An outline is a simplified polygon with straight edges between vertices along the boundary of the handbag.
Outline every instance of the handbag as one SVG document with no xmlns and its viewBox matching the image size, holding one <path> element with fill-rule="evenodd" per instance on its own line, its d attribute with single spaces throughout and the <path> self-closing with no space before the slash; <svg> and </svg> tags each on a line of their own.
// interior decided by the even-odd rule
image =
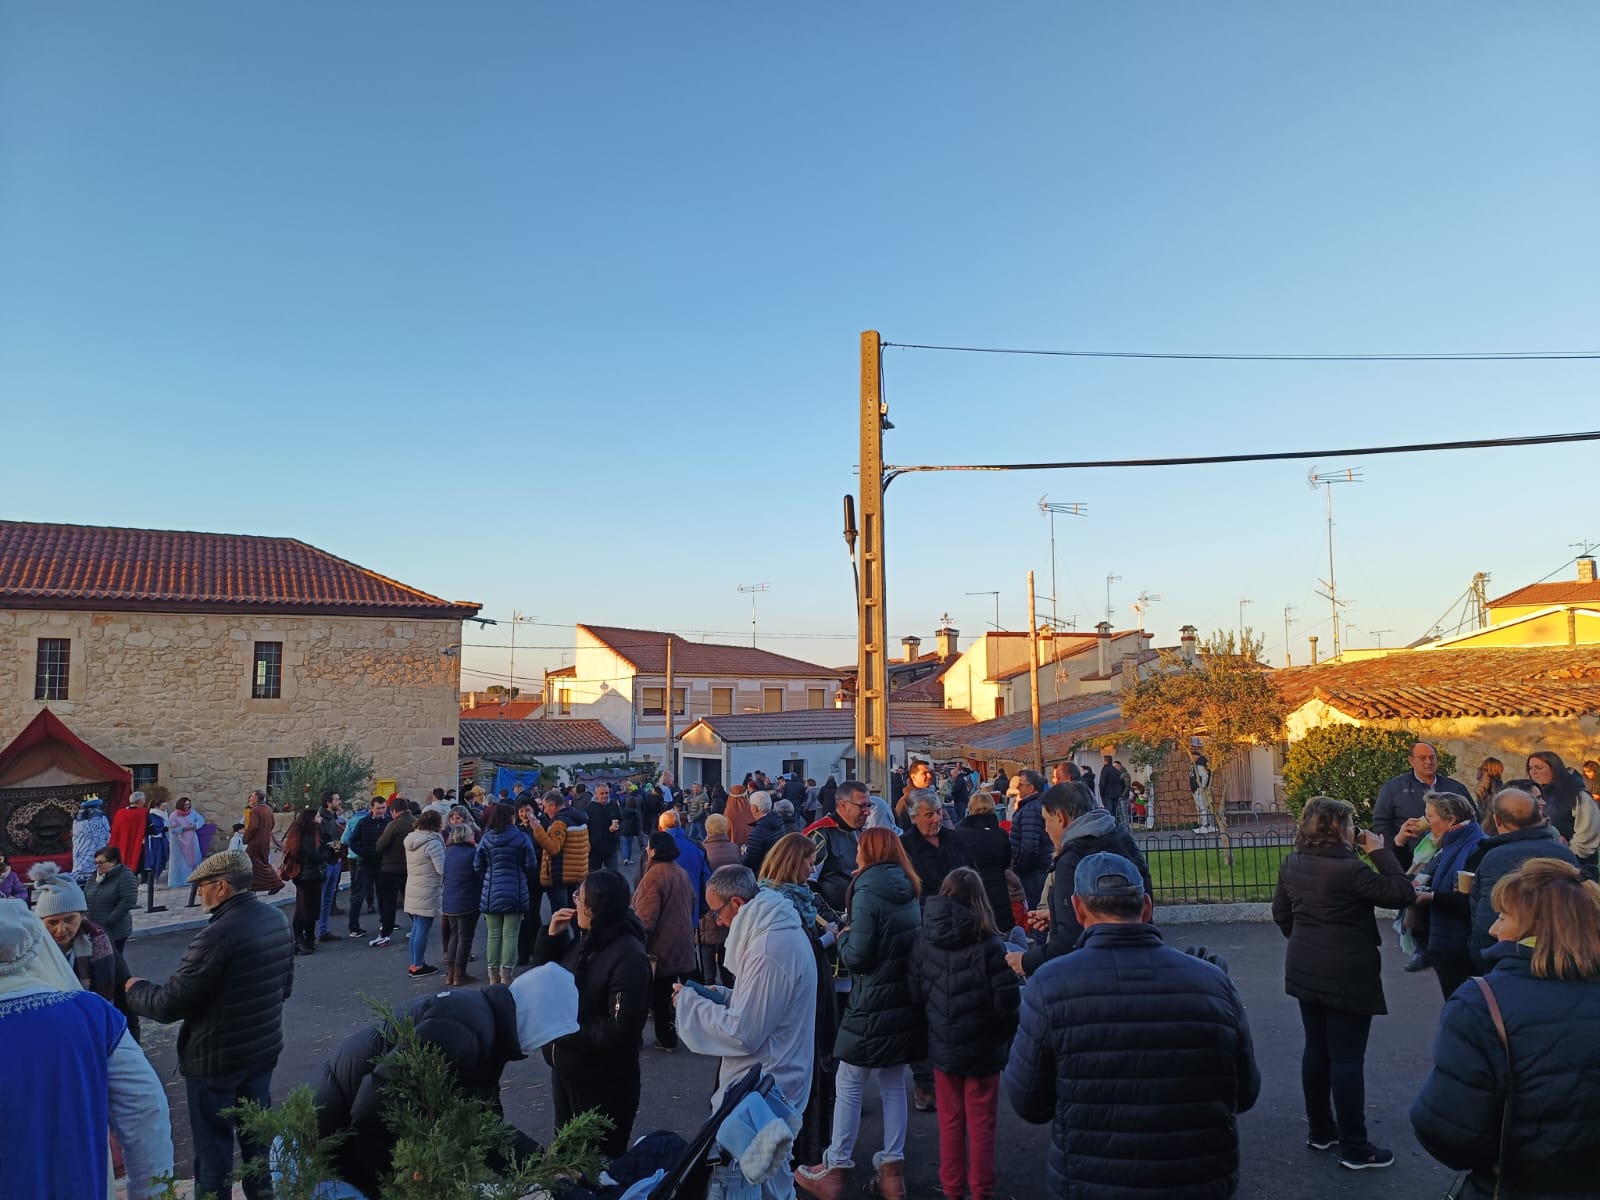
<svg viewBox="0 0 1600 1200">
<path fill-rule="evenodd" d="M 1503 1103 L 1500 1136 L 1494 1170 L 1496 1178 L 1493 1196 L 1495 1200 L 1500 1196 L 1515 1083 L 1509 1039 L 1501 1010 L 1494 992 L 1487 979 L 1476 975 L 1473 979 L 1483 996 L 1497 1035 L 1503 1049 L 1506 1071 L 1506 1095 Z M 1463 1171 L 1447 1194 L 1445 1200 L 1459 1200 L 1471 1171 Z"/>
</svg>

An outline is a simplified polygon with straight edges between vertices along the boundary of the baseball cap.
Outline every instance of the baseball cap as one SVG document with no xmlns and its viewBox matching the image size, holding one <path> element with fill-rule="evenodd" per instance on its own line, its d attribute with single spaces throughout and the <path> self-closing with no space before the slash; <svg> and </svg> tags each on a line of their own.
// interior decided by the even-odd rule
<svg viewBox="0 0 1600 1200">
<path fill-rule="evenodd" d="M 1131 861 L 1122 855 L 1102 851 L 1090 855 L 1081 860 L 1074 873 L 1074 894 L 1081 897 L 1142 897 L 1145 893 L 1142 875 Z"/>
</svg>

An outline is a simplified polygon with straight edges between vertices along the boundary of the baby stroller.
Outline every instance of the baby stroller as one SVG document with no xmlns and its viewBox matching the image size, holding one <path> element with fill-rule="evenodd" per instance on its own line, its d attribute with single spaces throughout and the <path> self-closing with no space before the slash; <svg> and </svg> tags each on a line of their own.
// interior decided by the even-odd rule
<svg viewBox="0 0 1600 1200">
<path fill-rule="evenodd" d="M 788 1120 L 790 1140 L 763 1144 L 760 1152 L 773 1158 L 777 1170 L 786 1178 L 789 1170 L 788 1149 L 800 1117 L 774 1090 L 774 1080 L 756 1065 L 728 1087 L 718 1108 L 685 1146 L 674 1165 L 658 1179 L 640 1179 L 621 1193 L 621 1200 L 705 1200 L 713 1194 L 713 1176 L 731 1173 L 723 1169 L 738 1163 L 725 1147 L 743 1144 L 738 1127 L 747 1127 L 749 1113 L 759 1110 L 768 1121 Z M 716 1197 L 760 1197 L 761 1186 L 747 1184 L 737 1170 L 730 1172 L 738 1177 L 732 1191 L 722 1181 L 716 1184 Z M 763 1099 L 767 1108 L 745 1104 L 753 1098 Z"/>
</svg>

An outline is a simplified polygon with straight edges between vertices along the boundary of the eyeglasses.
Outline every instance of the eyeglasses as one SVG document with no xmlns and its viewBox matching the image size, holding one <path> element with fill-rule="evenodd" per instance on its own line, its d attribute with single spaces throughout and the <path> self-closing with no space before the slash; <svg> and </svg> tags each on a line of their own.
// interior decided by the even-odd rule
<svg viewBox="0 0 1600 1200">
<path fill-rule="evenodd" d="M 715 922 L 721 923 L 723 914 L 730 908 L 734 908 L 734 916 L 737 912 L 737 898 L 725 901 L 722 905 L 711 910 Z"/>
</svg>

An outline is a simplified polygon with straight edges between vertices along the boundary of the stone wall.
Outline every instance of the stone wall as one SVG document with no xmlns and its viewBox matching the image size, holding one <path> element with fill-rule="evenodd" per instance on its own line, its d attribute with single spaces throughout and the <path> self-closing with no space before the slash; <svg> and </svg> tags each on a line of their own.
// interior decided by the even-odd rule
<svg viewBox="0 0 1600 1200">
<path fill-rule="evenodd" d="M 314 741 L 354 742 L 375 760 L 375 778 L 392 779 L 411 792 L 453 784 L 457 766 L 459 658 L 442 652 L 460 641 L 460 621 L 387 618 L 8 610 L 0 613 L 0 743 L 15 736 L 46 702 L 33 699 L 38 638 L 71 638 L 68 698 L 47 704 L 75 733 L 108 757 L 125 764 L 157 763 L 160 783 L 194 798 L 201 811 L 236 812 L 248 790 L 265 785 L 268 758 L 296 758 Z M 281 699 L 250 698 L 255 641 L 283 643 Z"/>
</svg>

